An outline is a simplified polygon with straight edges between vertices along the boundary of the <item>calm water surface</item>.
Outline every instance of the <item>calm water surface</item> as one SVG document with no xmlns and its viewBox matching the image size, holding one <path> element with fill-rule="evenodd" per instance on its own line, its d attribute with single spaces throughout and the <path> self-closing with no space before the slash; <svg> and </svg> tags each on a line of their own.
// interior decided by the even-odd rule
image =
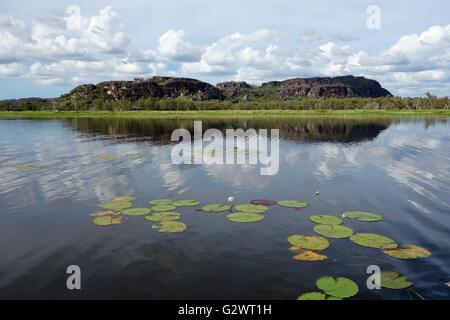
<svg viewBox="0 0 450 320">
<path fill-rule="evenodd" d="M 280 128 L 280 169 L 276 176 L 261 176 L 257 165 L 173 165 L 170 159 L 172 129 L 183 127 L 192 130 L 192 120 L 131 120 L 71 119 L 49 120 L 0 120 L 0 298 L 96 298 L 197 299 L 294 299 L 303 292 L 315 290 L 314 280 L 323 275 L 350 277 L 360 285 L 360 292 L 354 299 L 418 299 L 420 295 L 427 299 L 450 299 L 450 288 L 443 283 L 450 281 L 450 125 L 449 118 L 419 119 L 323 119 L 226 120 L 203 121 L 203 128 Z M 198 199 L 203 203 L 221 203 L 233 195 L 236 203 L 247 203 L 254 199 L 304 199 L 310 202 L 309 208 L 298 210 L 273 206 L 264 219 L 258 223 L 242 224 L 227 222 L 225 214 L 207 214 L 181 207 L 182 221 L 188 225 L 187 231 L 179 234 L 162 234 L 150 228 L 150 223 L 141 217 L 132 217 L 123 224 L 110 227 L 95 227 L 89 214 L 99 209 L 99 205 L 125 193 L 135 196 L 134 207 L 148 207 L 148 201 L 157 198 Z M 331 241 L 331 246 L 324 251 L 329 260 L 321 262 L 294 261 L 286 238 L 292 234 L 313 234 L 313 223 L 308 220 L 309 215 L 324 213 L 338 214 L 348 210 L 364 210 L 382 213 L 385 219 L 379 223 L 344 222 L 358 232 L 373 232 L 389 236 L 401 244 L 416 244 L 432 250 L 431 258 L 415 260 L 398 260 L 384 255 L 380 250 L 360 247 L 345 239 Z M 407 275 L 414 283 L 413 290 L 369 290 L 365 287 L 367 266 L 372 264 Z M 66 290 L 66 267 L 72 264 L 80 265 L 82 272 L 82 291 Z M 46 164 L 43 168 L 26 171 L 17 170 L 15 165 Z M 98 158 L 105 154 L 118 156 L 118 160 L 106 161 Z"/>
</svg>

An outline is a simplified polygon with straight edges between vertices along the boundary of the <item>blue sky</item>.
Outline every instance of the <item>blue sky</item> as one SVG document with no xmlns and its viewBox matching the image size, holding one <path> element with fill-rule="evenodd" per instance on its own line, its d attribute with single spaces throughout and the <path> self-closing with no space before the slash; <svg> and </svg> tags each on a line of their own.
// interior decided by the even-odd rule
<svg viewBox="0 0 450 320">
<path fill-rule="evenodd" d="M 265 1 L 171 1 L 16 1 L 0 2 L 0 99 L 33 96 L 53 97 L 66 92 L 80 83 L 92 83 L 112 79 L 131 79 L 142 76 L 167 75 L 191 77 L 214 83 L 225 80 L 241 80 L 256 84 L 270 80 L 314 76 L 361 75 L 375 79 L 394 94 L 405 96 L 419 96 L 428 90 L 440 96 L 448 95 L 450 74 L 450 3 L 441 1 L 369 1 L 358 0 L 340 1 L 305 1 L 293 0 Z M 366 10 L 372 4 L 380 9 L 380 29 L 369 29 L 366 22 L 370 16 Z"/>
</svg>

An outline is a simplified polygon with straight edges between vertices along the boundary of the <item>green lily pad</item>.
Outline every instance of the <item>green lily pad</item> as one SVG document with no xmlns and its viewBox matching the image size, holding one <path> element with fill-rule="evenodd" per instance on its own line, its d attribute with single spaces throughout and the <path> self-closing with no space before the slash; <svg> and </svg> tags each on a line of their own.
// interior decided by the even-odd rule
<svg viewBox="0 0 450 320">
<path fill-rule="evenodd" d="M 328 295 L 338 298 L 349 298 L 357 294 L 359 291 L 358 285 L 353 281 L 347 278 L 343 277 L 339 277 L 336 279 L 330 276 L 320 277 L 316 282 L 316 287 L 323 291 Z"/>
<path fill-rule="evenodd" d="M 123 210 L 123 214 L 125 215 L 134 216 L 140 216 L 145 215 L 151 212 L 151 209 L 147 208 L 129 208 L 131 209 L 127 209 Z"/>
<path fill-rule="evenodd" d="M 241 205 L 237 205 L 234 207 L 237 211 L 241 212 L 252 213 L 263 213 L 267 211 L 268 209 L 268 207 L 267 206 L 251 204 L 239 204 Z"/>
<path fill-rule="evenodd" d="M 128 153 L 124 155 L 127 157 L 128 157 L 132 159 L 138 159 L 142 157 L 142 154 L 138 153 Z"/>
<path fill-rule="evenodd" d="M 93 223 L 99 226 L 107 226 L 120 224 L 124 222 L 125 220 L 120 216 L 98 216 L 93 219 Z"/>
<path fill-rule="evenodd" d="M 404 245 L 406 246 L 399 247 L 392 249 L 384 250 L 383 252 L 388 255 L 395 258 L 402 259 L 410 259 L 425 258 L 430 256 L 431 252 L 425 248 L 413 245 Z"/>
<path fill-rule="evenodd" d="M 97 217 L 108 216 L 117 215 L 121 213 L 116 211 L 111 210 L 107 210 L 105 211 L 98 211 L 90 214 L 90 216 Z"/>
<path fill-rule="evenodd" d="M 343 213 L 343 217 L 346 217 L 360 221 L 367 222 L 374 222 L 381 221 L 382 219 L 382 215 L 375 213 L 360 211 L 348 211 Z"/>
<path fill-rule="evenodd" d="M 350 228 L 345 226 L 337 225 L 317 225 L 314 227 L 314 231 L 319 234 L 326 237 L 331 238 L 341 239 L 342 238 L 347 238 L 353 235 L 353 230 Z"/>
<path fill-rule="evenodd" d="M 33 164 L 29 165 L 18 165 L 13 167 L 18 170 L 27 171 L 37 169 L 41 169 L 46 167 L 46 165 L 36 164 Z"/>
<path fill-rule="evenodd" d="M 400 275 L 399 273 L 390 271 L 388 272 L 382 272 L 381 275 L 381 286 L 385 288 L 392 289 L 404 289 L 409 287 L 413 285 L 413 281 L 412 283 L 406 276 Z"/>
<path fill-rule="evenodd" d="M 164 212 L 172 211 L 172 210 L 176 209 L 176 207 L 172 205 L 169 205 L 163 204 L 161 205 L 156 205 L 151 208 L 153 211 Z"/>
<path fill-rule="evenodd" d="M 132 204 L 131 203 L 130 201 L 115 201 L 105 204 L 101 205 L 102 208 L 108 210 L 120 210 L 130 208 Z"/>
<path fill-rule="evenodd" d="M 158 232 L 165 233 L 176 233 L 183 232 L 187 229 L 187 225 L 181 222 L 177 221 L 164 221 L 160 222 L 161 227 L 159 228 Z"/>
<path fill-rule="evenodd" d="M 200 201 L 196 200 L 181 200 L 171 203 L 171 204 L 177 207 L 182 206 L 196 206 L 200 204 Z"/>
<path fill-rule="evenodd" d="M 296 298 L 298 299 L 296 300 L 326 300 L 326 296 L 324 293 L 318 292 L 306 292 L 308 293 L 304 293 Z"/>
<path fill-rule="evenodd" d="M 293 200 L 279 200 L 281 201 L 277 201 L 277 204 L 285 207 L 296 208 L 305 208 L 309 206 L 309 204 L 307 201 Z"/>
<path fill-rule="evenodd" d="M 329 242 L 326 238 L 318 236 L 310 236 L 296 235 L 292 235 L 288 237 L 288 241 L 291 245 L 305 249 L 312 250 L 323 250 L 329 247 Z"/>
<path fill-rule="evenodd" d="M 231 206 L 226 204 L 208 204 L 210 205 L 206 205 L 201 208 L 201 211 L 208 212 L 222 212 L 227 211 L 231 209 Z"/>
<path fill-rule="evenodd" d="M 234 222 L 247 223 L 252 222 L 256 222 L 261 220 L 264 219 L 264 215 L 258 214 L 259 213 L 241 212 L 237 212 L 235 213 L 231 213 L 227 215 L 227 219 L 230 221 Z"/>
<path fill-rule="evenodd" d="M 122 196 L 114 198 L 111 202 L 130 202 L 134 200 L 136 198 L 129 196 Z"/>
<path fill-rule="evenodd" d="M 156 199 L 149 202 L 149 203 L 153 205 L 167 205 L 172 204 L 173 201 L 170 199 Z"/>
<path fill-rule="evenodd" d="M 398 245 L 395 241 L 390 238 L 376 234 L 368 233 L 359 233 L 352 235 L 350 238 L 351 241 L 359 245 L 372 248 L 385 249 L 394 249 L 398 247 Z"/>
<path fill-rule="evenodd" d="M 310 220 L 316 223 L 324 225 L 339 225 L 342 223 L 342 219 L 336 216 L 330 215 L 312 215 L 314 216 L 310 216 Z"/>
<path fill-rule="evenodd" d="M 145 219 L 151 221 L 157 222 L 168 221 L 172 221 L 177 220 L 181 218 L 181 214 L 176 212 L 157 212 L 159 213 L 154 213 L 150 215 L 145 216 Z"/>
<path fill-rule="evenodd" d="M 100 155 L 96 157 L 99 159 L 105 161 L 114 161 L 119 160 L 119 157 L 114 155 Z"/>
</svg>

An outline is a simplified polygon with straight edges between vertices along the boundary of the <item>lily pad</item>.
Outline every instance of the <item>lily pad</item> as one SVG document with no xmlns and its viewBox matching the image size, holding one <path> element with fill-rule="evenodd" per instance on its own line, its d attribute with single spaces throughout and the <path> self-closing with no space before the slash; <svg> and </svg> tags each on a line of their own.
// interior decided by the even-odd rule
<svg viewBox="0 0 450 320">
<path fill-rule="evenodd" d="M 309 204 L 307 201 L 293 200 L 279 200 L 281 201 L 277 201 L 277 204 L 285 207 L 296 208 L 305 208 L 309 206 Z"/>
<path fill-rule="evenodd" d="M 106 161 L 114 161 L 119 160 L 119 157 L 114 155 L 101 155 L 97 156 L 98 159 Z"/>
<path fill-rule="evenodd" d="M 324 225 L 339 225 L 342 223 L 342 219 L 336 216 L 330 215 L 312 215 L 314 216 L 310 216 L 310 220 L 316 223 Z"/>
<path fill-rule="evenodd" d="M 145 216 L 145 219 L 151 221 L 157 222 L 168 221 L 172 221 L 177 220 L 181 218 L 181 214 L 176 212 L 157 212 L 159 213 L 154 213 L 150 215 Z"/>
<path fill-rule="evenodd" d="M 347 278 L 343 277 L 339 277 L 336 279 L 330 276 L 320 277 L 316 282 L 316 287 L 324 291 L 328 295 L 339 298 L 349 298 L 357 294 L 359 291 L 358 285 L 353 281 Z"/>
<path fill-rule="evenodd" d="M 343 217 L 346 217 L 360 221 L 367 222 L 374 222 L 381 221 L 382 219 L 382 215 L 376 213 L 361 211 L 348 211 L 343 213 Z"/>
<path fill-rule="evenodd" d="M 410 259 L 425 258 L 430 256 L 431 252 L 425 248 L 413 245 L 407 245 L 393 249 L 385 250 L 383 252 L 388 255 L 395 258 L 402 259 Z"/>
<path fill-rule="evenodd" d="M 127 209 L 123 210 L 123 214 L 125 215 L 134 216 L 140 216 L 145 215 L 151 212 L 151 209 L 147 208 L 129 208 L 131 209 Z"/>
<path fill-rule="evenodd" d="M 111 202 L 123 202 L 121 201 L 128 202 L 126 201 L 130 202 L 134 200 L 136 198 L 129 196 L 122 196 L 114 198 Z"/>
<path fill-rule="evenodd" d="M 353 235 L 353 230 L 350 228 L 345 226 L 337 225 L 317 225 L 314 227 L 314 231 L 319 234 L 326 237 L 338 239 L 347 238 Z"/>
<path fill-rule="evenodd" d="M 305 249 L 312 250 L 323 250 L 329 247 L 329 242 L 326 238 L 318 236 L 310 236 L 296 235 L 292 235 L 288 237 L 288 241 L 291 245 Z"/>
<path fill-rule="evenodd" d="M 231 206 L 226 204 L 208 204 L 210 205 L 206 205 L 201 208 L 201 211 L 208 212 L 222 212 L 227 211 L 231 209 Z"/>
<path fill-rule="evenodd" d="M 264 215 L 258 214 L 259 213 L 241 212 L 237 212 L 235 213 L 231 213 L 227 215 L 227 219 L 230 221 L 235 222 L 245 223 L 256 222 L 261 220 L 264 219 Z"/>
<path fill-rule="evenodd" d="M 105 204 L 101 205 L 102 208 L 108 210 L 120 210 L 130 208 L 131 206 L 132 205 L 130 201 L 115 201 Z"/>
<path fill-rule="evenodd" d="M 115 225 L 123 223 L 125 221 L 122 216 L 100 216 L 93 219 L 93 223 L 99 226 L 104 226 Z"/>
<path fill-rule="evenodd" d="M 154 211 L 163 212 L 167 212 L 176 209 L 176 207 L 172 205 L 162 204 L 160 205 L 156 205 L 151 208 Z"/>
<path fill-rule="evenodd" d="M 276 204 L 277 202 L 272 200 L 264 199 L 256 199 L 251 201 L 251 204 L 267 206 L 271 206 Z"/>
<path fill-rule="evenodd" d="M 41 169 L 46 167 L 46 165 L 36 164 L 33 164 L 29 165 L 18 165 L 13 167 L 18 170 L 27 171 L 37 169 Z"/>
<path fill-rule="evenodd" d="M 385 288 L 392 289 L 404 289 L 409 287 L 413 285 L 413 281 L 412 283 L 406 276 L 400 275 L 399 273 L 390 271 L 388 272 L 382 272 L 381 275 L 381 286 Z"/>
<path fill-rule="evenodd" d="M 200 201 L 196 200 L 181 200 L 171 203 L 171 204 L 177 207 L 182 206 L 196 206 L 200 204 Z"/>
<path fill-rule="evenodd" d="M 187 225 L 181 222 L 177 221 L 163 221 L 159 224 L 161 224 L 161 226 L 158 231 L 158 232 L 165 233 L 176 233 L 183 232 L 187 229 Z"/>
<path fill-rule="evenodd" d="M 323 255 L 311 250 L 307 250 L 297 247 L 292 247 L 291 246 L 290 251 L 297 254 L 293 257 L 294 260 L 307 261 L 322 261 L 327 259 L 327 256 Z"/>
<path fill-rule="evenodd" d="M 326 296 L 324 293 L 318 292 L 307 292 L 297 297 L 297 300 L 326 300 Z"/>
<path fill-rule="evenodd" d="M 172 204 L 173 201 L 170 199 L 156 199 L 149 202 L 149 203 L 153 205 L 167 205 Z"/>
<path fill-rule="evenodd" d="M 105 211 L 100 211 L 89 214 L 91 215 L 89 216 L 98 217 L 111 216 L 116 214 L 120 214 L 115 211 L 111 210 L 107 210 Z"/>
<path fill-rule="evenodd" d="M 385 249 L 394 249 L 398 247 L 398 245 L 395 241 L 390 238 L 381 235 L 369 233 L 359 233 L 352 235 L 350 238 L 351 241 L 359 245 L 372 248 Z"/>
<path fill-rule="evenodd" d="M 251 204 L 239 204 L 241 205 L 237 205 L 234 207 L 237 211 L 251 213 L 263 213 L 267 211 L 268 209 L 268 207 L 267 206 Z"/>
</svg>

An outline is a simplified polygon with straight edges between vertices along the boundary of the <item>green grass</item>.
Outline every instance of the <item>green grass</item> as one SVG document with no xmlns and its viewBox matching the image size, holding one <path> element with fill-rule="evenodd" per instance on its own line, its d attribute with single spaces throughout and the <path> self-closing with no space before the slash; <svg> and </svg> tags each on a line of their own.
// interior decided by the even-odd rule
<svg viewBox="0 0 450 320">
<path fill-rule="evenodd" d="M 163 118 L 172 119 L 216 118 L 235 118 L 248 117 L 252 118 L 259 117 L 298 117 L 321 116 L 339 116 L 350 117 L 355 116 L 359 117 L 364 116 L 450 116 L 450 109 L 416 109 L 414 110 L 228 110 L 206 111 L 82 111 L 78 112 L 72 111 L 57 112 L 43 111 L 2 112 L 0 112 L 0 118 L 25 118 L 29 119 L 40 118 L 72 118 L 76 117 L 93 118 L 126 118 L 149 119 L 159 119 Z"/>
</svg>

